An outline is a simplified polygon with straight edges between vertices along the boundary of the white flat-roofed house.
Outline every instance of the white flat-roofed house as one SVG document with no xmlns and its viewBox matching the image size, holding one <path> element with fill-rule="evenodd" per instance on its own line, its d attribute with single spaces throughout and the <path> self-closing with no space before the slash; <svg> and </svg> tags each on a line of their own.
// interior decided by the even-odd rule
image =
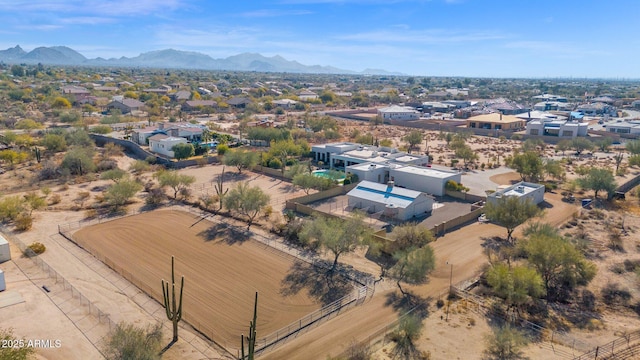
<svg viewBox="0 0 640 360">
<path fill-rule="evenodd" d="M 436 196 L 445 196 L 445 184 L 450 180 L 461 182 L 461 173 L 452 171 L 440 170 L 420 166 L 404 165 L 397 163 L 382 164 L 366 163 L 348 166 L 346 172 L 356 175 L 359 180 L 364 180 L 384 184 L 392 180 L 396 186 L 426 193 Z"/>
<path fill-rule="evenodd" d="M 378 109 L 378 114 L 385 120 L 418 120 L 420 117 L 420 113 L 414 108 L 406 106 L 393 105 L 385 108 Z"/>
<path fill-rule="evenodd" d="M 278 99 L 280 100 L 276 100 L 272 101 L 272 104 L 277 107 L 279 107 L 283 109 L 289 109 L 295 107 L 295 105 L 299 102 L 291 99 Z"/>
<path fill-rule="evenodd" d="M 545 189 L 544 185 L 525 182 L 520 182 L 509 187 L 497 191 L 487 196 L 487 203 L 496 203 L 501 198 L 507 196 L 514 196 L 519 198 L 522 200 L 529 199 L 532 203 L 537 205 L 544 201 L 544 197 Z"/>
<path fill-rule="evenodd" d="M 584 122 L 557 120 L 534 120 L 528 122 L 526 126 L 526 135 L 554 136 L 571 139 L 580 136 L 587 136 L 588 130 L 588 123 Z"/>
<path fill-rule="evenodd" d="M 640 135 L 640 120 L 629 120 L 631 121 L 626 121 L 607 124 L 606 126 L 607 132 L 618 133 L 616 134 L 621 134 Z"/>
<path fill-rule="evenodd" d="M 398 187 L 394 186 L 392 182 L 388 184 L 383 184 L 367 181 L 362 181 L 347 194 L 349 208 L 354 209 L 361 209 L 373 214 L 378 213 L 384 216 L 403 221 L 427 215 L 433 210 L 434 198 L 426 193 Z"/>
<path fill-rule="evenodd" d="M 398 186 L 423 192 L 438 196 L 445 196 L 445 184 L 450 180 L 461 183 L 461 173 L 457 172 L 440 170 L 418 166 L 399 166 L 390 169 L 389 173 L 390 179 Z"/>
<path fill-rule="evenodd" d="M 157 134 L 148 138 L 149 142 L 149 148 L 151 152 L 157 153 L 174 159 L 175 155 L 172 149 L 175 145 L 183 143 L 186 144 L 188 143 L 186 139 L 181 137 L 174 137 L 162 134 Z"/>
</svg>

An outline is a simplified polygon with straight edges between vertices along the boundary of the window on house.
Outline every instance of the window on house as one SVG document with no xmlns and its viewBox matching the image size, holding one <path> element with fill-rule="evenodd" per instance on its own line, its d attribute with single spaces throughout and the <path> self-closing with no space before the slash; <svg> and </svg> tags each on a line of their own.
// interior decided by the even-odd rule
<svg viewBox="0 0 640 360">
<path fill-rule="evenodd" d="M 539 135 L 539 129 L 531 129 L 530 132 L 531 135 Z"/>
<path fill-rule="evenodd" d="M 563 130 L 562 135 L 564 137 L 572 137 L 573 135 L 573 131 L 567 130 Z"/>
</svg>

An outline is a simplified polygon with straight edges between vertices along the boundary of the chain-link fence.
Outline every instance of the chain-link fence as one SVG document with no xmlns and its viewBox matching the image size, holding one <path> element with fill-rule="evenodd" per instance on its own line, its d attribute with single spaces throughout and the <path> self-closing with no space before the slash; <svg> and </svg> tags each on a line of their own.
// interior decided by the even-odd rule
<svg viewBox="0 0 640 360">
<path fill-rule="evenodd" d="M 30 263 L 41 273 L 35 276 L 34 269 L 30 269 L 29 265 L 17 261 L 13 261 L 28 278 L 33 282 L 36 280 L 42 282 L 43 280 L 40 274 L 44 273 L 49 280 L 42 288 L 50 299 L 85 336 L 104 357 L 103 348 L 105 337 L 116 327 L 116 323 L 112 321 L 109 315 L 101 310 L 58 272 L 41 258 L 18 238 L 10 235 L 4 229 L 0 229 L 3 230 L 3 235 L 19 248 L 26 258 L 30 259 Z M 75 315 L 80 311 L 87 315 L 79 319 Z"/>
</svg>

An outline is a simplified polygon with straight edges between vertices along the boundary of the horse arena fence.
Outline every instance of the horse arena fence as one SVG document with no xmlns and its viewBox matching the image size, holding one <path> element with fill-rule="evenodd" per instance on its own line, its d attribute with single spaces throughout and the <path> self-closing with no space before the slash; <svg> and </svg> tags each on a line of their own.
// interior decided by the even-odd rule
<svg viewBox="0 0 640 360">
<path fill-rule="evenodd" d="M 368 274 L 361 273 L 349 268 L 341 267 L 336 270 L 337 274 L 355 283 L 354 289 L 347 295 L 317 310 L 262 338 L 256 339 L 256 355 L 263 354 L 316 327 L 330 319 L 351 308 L 362 304 L 373 296 L 375 290 L 373 277 Z M 123 269 L 110 259 L 94 249 L 91 245 L 78 243 L 72 236 L 73 232 L 82 228 L 148 212 L 137 210 L 124 215 L 116 216 L 100 217 L 67 223 L 58 225 L 58 232 L 65 238 L 86 251 L 127 280 L 136 286 L 143 292 L 149 296 L 154 293 L 153 289 L 148 285 L 136 280 L 135 275 Z M 259 234 L 250 232 L 243 227 L 236 226 L 226 223 L 234 231 L 244 235 L 264 245 L 264 249 L 296 261 L 302 261 L 315 267 L 329 269 L 330 265 L 324 260 L 306 255 L 300 250 L 275 239 Z M 213 325 L 200 323 L 196 317 L 189 316 L 189 312 L 185 309 L 184 314 L 185 321 L 195 328 L 202 336 L 229 352 L 239 348 L 239 344 L 229 344 L 214 337 Z M 210 213 L 189 206 L 171 205 L 164 208 L 173 211 L 187 212 L 215 223 L 222 223 L 218 216 L 213 218 Z"/>
<path fill-rule="evenodd" d="M 81 307 L 75 307 L 70 311 L 66 311 L 52 298 L 52 302 L 68 317 L 85 336 L 100 353 L 105 356 L 103 350 L 104 340 L 108 334 L 116 328 L 117 324 L 111 320 L 110 316 L 104 312 L 85 296 L 59 273 L 18 238 L 10 235 L 4 228 L 0 228 L 3 232 L 4 236 L 10 239 L 12 243 L 16 245 L 24 255 L 27 258 L 43 272 L 49 278 L 54 281 L 55 285 L 60 285 L 64 291 L 71 294 L 71 300 L 75 300 Z M 84 329 L 87 325 L 83 326 L 74 320 L 69 314 L 71 311 L 81 309 L 91 316 L 97 319 L 98 324 L 104 324 L 104 331 L 102 336 L 88 336 L 87 332 L 94 331 L 93 325 L 90 329 Z M 16 264 L 31 281 L 35 280 L 16 262 Z M 43 290 L 47 293 L 53 290 L 43 285 Z"/>
</svg>

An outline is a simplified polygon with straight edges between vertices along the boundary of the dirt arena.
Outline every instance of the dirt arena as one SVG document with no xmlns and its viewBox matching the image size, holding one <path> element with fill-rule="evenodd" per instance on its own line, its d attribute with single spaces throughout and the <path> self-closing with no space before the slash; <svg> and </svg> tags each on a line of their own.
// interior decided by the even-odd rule
<svg viewBox="0 0 640 360">
<path fill-rule="evenodd" d="M 101 259 L 107 258 L 109 263 L 113 263 L 118 271 L 132 277 L 131 281 L 162 303 L 161 280 L 170 278 L 170 257 L 175 254 L 176 282 L 181 274 L 185 276 L 184 297 L 184 319 L 200 331 L 233 353 L 239 348 L 239 334 L 247 333 L 253 310 L 254 293 L 258 290 L 259 296 L 257 329 L 259 338 L 268 335 L 322 306 L 303 291 L 290 295 L 282 295 L 282 281 L 292 266 L 294 259 L 275 253 L 258 242 L 233 235 L 226 229 L 206 220 L 198 222 L 199 217 L 185 212 L 164 210 L 128 217 L 88 227 L 78 231 L 72 236 L 80 243 Z"/>
</svg>

